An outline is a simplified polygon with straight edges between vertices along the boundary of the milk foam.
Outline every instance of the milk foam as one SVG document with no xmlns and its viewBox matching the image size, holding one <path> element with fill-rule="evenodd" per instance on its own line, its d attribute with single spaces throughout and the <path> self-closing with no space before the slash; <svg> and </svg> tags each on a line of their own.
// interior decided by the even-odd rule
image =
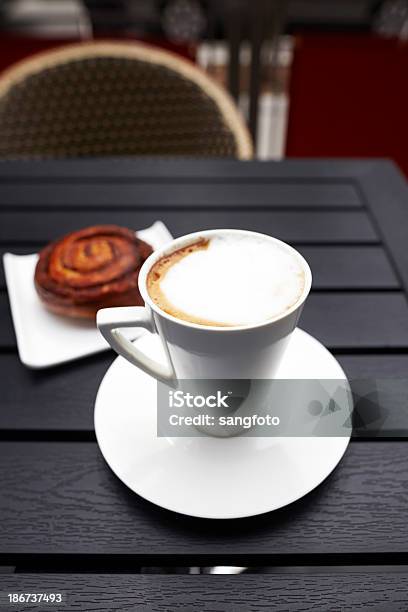
<svg viewBox="0 0 408 612">
<path fill-rule="evenodd" d="M 160 288 L 166 299 L 177 309 L 195 318 L 232 326 L 254 324 L 277 316 L 283 313 L 299 299 L 304 287 L 304 273 L 299 259 L 277 243 L 256 236 L 226 235 L 211 237 L 207 248 L 189 253 L 170 267 L 160 283 Z"/>
</svg>

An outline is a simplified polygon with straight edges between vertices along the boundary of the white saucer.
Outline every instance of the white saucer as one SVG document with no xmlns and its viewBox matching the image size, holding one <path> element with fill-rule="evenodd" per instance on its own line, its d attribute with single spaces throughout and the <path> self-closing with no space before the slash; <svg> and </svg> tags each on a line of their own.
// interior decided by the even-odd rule
<svg viewBox="0 0 408 612">
<path fill-rule="evenodd" d="M 332 471 L 340 461 L 349 443 L 349 436 L 335 437 L 248 437 L 240 436 L 226 439 L 211 437 L 191 437 L 165 438 L 156 436 L 156 381 L 119 356 L 107 372 L 98 391 L 95 407 L 95 430 L 98 443 L 105 460 L 116 475 L 133 491 L 147 500 L 164 508 L 190 516 L 221 519 L 253 516 L 277 509 L 299 499 L 320 484 Z M 347 380 L 344 372 L 334 357 L 315 339 L 298 328 L 294 333 L 276 378 L 287 379 L 326 379 Z M 156 359 L 162 357 L 162 349 L 158 338 L 149 334 L 137 340 L 137 344 Z"/>
</svg>

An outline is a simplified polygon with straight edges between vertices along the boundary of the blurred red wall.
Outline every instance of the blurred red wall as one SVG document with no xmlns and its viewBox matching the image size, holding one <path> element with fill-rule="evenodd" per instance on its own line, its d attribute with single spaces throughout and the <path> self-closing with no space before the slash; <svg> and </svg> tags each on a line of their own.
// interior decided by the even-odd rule
<svg viewBox="0 0 408 612">
<path fill-rule="evenodd" d="M 286 153 L 290 157 L 392 157 L 408 176 L 408 43 L 358 34 L 352 35 L 303 35 L 297 37 L 290 86 L 290 101 Z"/>
</svg>

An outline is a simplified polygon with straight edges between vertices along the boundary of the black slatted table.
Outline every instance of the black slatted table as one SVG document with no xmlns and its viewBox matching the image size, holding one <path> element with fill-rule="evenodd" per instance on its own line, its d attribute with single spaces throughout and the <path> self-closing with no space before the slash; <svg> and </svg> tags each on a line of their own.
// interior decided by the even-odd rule
<svg viewBox="0 0 408 612">
<path fill-rule="evenodd" d="M 0 446 L 0 590 L 62 589 L 70 595 L 66 609 L 135 609 L 144 601 L 147 609 L 248 610 L 274 607 L 280 610 L 353 610 L 362 605 L 374 610 L 406 610 L 408 606 L 408 382 L 408 190 L 404 179 L 389 161 L 293 161 L 281 163 L 243 163 L 228 161 L 101 160 L 84 162 L 0 163 L 0 251 L 31 253 L 59 235 L 87 225 L 116 223 L 138 229 L 162 219 L 175 237 L 195 230 L 218 227 L 244 228 L 268 233 L 295 245 L 311 263 L 315 282 L 300 325 L 324 343 L 336 355 L 351 378 L 388 380 L 364 406 L 380 415 L 371 431 L 357 429 L 342 463 L 319 488 L 287 508 L 257 518 L 224 522 L 186 518 L 155 507 L 127 490 L 107 468 L 98 450 L 93 429 L 93 403 L 100 380 L 115 356 L 109 352 L 43 371 L 30 371 L 19 363 L 2 269 L 0 279 L 0 373 L 1 379 Z M 137 574 L 137 567 L 151 565 L 198 566 L 226 565 L 266 566 L 269 573 L 240 576 L 149 576 Z"/>
</svg>

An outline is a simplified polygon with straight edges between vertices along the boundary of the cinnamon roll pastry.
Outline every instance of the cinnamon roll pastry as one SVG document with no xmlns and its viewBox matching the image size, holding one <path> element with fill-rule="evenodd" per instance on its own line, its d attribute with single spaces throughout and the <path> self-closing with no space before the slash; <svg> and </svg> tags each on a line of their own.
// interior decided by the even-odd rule
<svg viewBox="0 0 408 612">
<path fill-rule="evenodd" d="M 142 305 L 143 301 L 138 289 L 138 274 L 143 263 L 152 252 L 150 245 L 137 238 L 132 230 L 113 225 L 99 225 L 73 232 L 48 245 L 40 252 L 34 279 L 36 290 L 41 300 L 50 311 L 67 316 L 83 318 L 94 318 L 100 308 L 116 306 Z"/>
</svg>

